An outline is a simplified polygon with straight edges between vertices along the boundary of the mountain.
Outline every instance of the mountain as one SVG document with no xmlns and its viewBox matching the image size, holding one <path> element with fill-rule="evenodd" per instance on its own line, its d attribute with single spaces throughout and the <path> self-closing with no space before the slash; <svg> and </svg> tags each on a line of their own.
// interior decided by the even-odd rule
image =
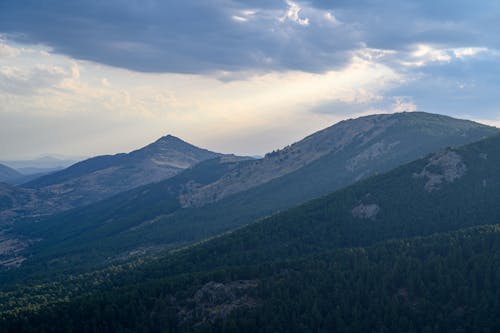
<svg viewBox="0 0 500 333">
<path fill-rule="evenodd" d="M 94 195 L 99 198 L 145 184 L 168 178 L 189 167 L 203 160 L 219 156 L 219 154 L 193 146 L 172 135 L 168 135 L 147 146 L 127 154 L 105 155 L 91 158 L 73 165 L 63 170 L 25 184 L 29 188 L 45 188 L 52 187 L 56 190 L 61 189 L 75 191 L 81 195 L 90 196 Z"/>
<path fill-rule="evenodd" d="M 63 170 L 40 177 L 22 185 L 25 189 L 32 189 L 39 198 L 43 198 L 47 202 L 31 209 L 25 206 L 16 206 L 11 208 L 11 212 L 18 212 L 17 217 L 42 215 L 40 211 L 47 211 L 46 206 L 51 206 L 51 214 L 100 200 L 120 192 L 125 191 L 144 184 L 160 181 L 171 177 L 201 161 L 222 155 L 204 149 L 198 148 L 175 137 L 168 135 L 145 147 L 132 152 L 113 155 L 98 156 L 75 164 Z"/>
<path fill-rule="evenodd" d="M 48 172 L 62 169 L 68 167 L 82 159 L 82 158 L 58 156 L 54 156 L 46 155 L 34 159 L 26 160 L 10 160 L 0 161 L 0 162 L 8 166 L 17 170 L 26 175 L 37 173 Z"/>
<path fill-rule="evenodd" d="M 51 170 L 47 169 L 39 169 L 29 168 L 26 170 L 23 168 L 16 170 L 5 165 L 0 164 L 0 182 L 2 182 L 14 185 L 19 185 L 33 180 L 46 175 L 61 169 L 55 169 Z"/>
<path fill-rule="evenodd" d="M 21 188 L 16 186 L 4 183 L 0 183 L 0 217 L 2 217 L 0 220 L 0 225 L 9 220 L 5 217 L 9 214 L 13 214 L 16 213 L 10 210 L 18 207 L 27 207 L 32 204 L 36 206 L 42 203 L 42 201 L 39 201 L 34 190 Z"/>
<path fill-rule="evenodd" d="M 16 170 L 0 163 L 0 182 L 7 183 L 13 185 L 19 185 L 49 174 L 60 169 L 51 170 L 41 169 L 37 169 L 29 168 L 28 172 L 25 172 L 26 170 L 22 168 Z"/>
<path fill-rule="evenodd" d="M 23 176 L 22 174 L 15 170 L 5 165 L 1 164 L 0 165 L 0 182 L 4 182 L 8 183 Z"/>
<path fill-rule="evenodd" d="M 48 156 L 44 156 L 33 160 L 7 161 L 0 161 L 0 182 L 3 182 L 11 184 L 19 185 L 60 170 L 76 162 L 75 161 L 63 160 Z"/>
<path fill-rule="evenodd" d="M 10 290 L 0 295 L 5 300 L 0 325 L 11 331 L 70 331 L 80 327 L 85 331 L 200 331 L 250 332 L 331 331 L 498 331 L 500 304 L 499 290 L 500 258 L 500 135 L 462 147 L 445 149 L 294 208 L 274 215 L 235 231 L 161 256 L 156 259 L 108 269 L 45 284 L 36 283 L 21 292 L 24 297 L 16 298 L 20 291 Z"/>
<path fill-rule="evenodd" d="M 51 269 L 58 269 L 101 266 L 130 259 L 137 255 L 152 253 L 167 248 L 174 248 L 226 232 L 311 199 L 316 198 L 370 176 L 390 169 L 448 146 L 456 146 L 498 133 L 498 129 L 467 121 L 425 113 L 402 113 L 389 115 L 376 115 L 345 121 L 314 134 L 282 150 L 268 154 L 261 160 L 233 160 L 219 159 L 207 160 L 167 180 L 135 189 L 89 206 L 70 211 L 33 224 L 16 225 L 14 235 L 27 239 L 42 239 L 23 253 L 29 259 L 22 265 L 35 267 L 41 263 L 51 262 Z"/>
<path fill-rule="evenodd" d="M 475 141 L 497 133 L 498 129 L 463 120 L 456 119 L 445 116 L 420 112 L 374 115 L 342 121 L 332 126 L 311 135 L 302 140 L 283 149 L 268 154 L 263 158 L 234 171 L 213 183 L 181 196 L 182 205 L 186 207 L 193 206 L 197 207 L 258 186 L 308 166 L 310 176 L 302 175 L 301 191 L 313 191 L 315 196 L 324 194 L 378 172 L 386 171 L 391 168 L 444 147 L 461 145 Z M 310 190 L 306 184 L 314 181 L 314 188 Z M 303 201 L 309 199 L 312 195 L 305 195 Z"/>
<path fill-rule="evenodd" d="M 48 168 L 28 167 L 24 167 L 16 169 L 21 173 L 26 176 L 39 177 L 44 176 L 50 173 L 56 172 L 61 170 L 65 168 L 63 167 Z M 36 178 L 33 178 L 28 181 L 30 181 Z"/>
</svg>

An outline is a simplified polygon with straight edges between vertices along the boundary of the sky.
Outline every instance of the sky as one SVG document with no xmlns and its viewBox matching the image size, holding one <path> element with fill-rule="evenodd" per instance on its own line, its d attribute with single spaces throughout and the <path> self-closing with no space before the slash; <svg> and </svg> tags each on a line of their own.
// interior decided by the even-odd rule
<svg viewBox="0 0 500 333">
<path fill-rule="evenodd" d="M 287 145 L 338 121 L 374 113 L 421 111 L 444 114 L 500 126 L 500 1 L 485 1 L 324 0 L 298 1 L 276 0 L 106 0 L 0 0 L 0 160 L 31 158 L 47 154 L 86 156 L 127 152 L 145 145 L 166 134 L 172 134 L 198 146 L 220 152 L 247 155 L 260 155 Z"/>
</svg>

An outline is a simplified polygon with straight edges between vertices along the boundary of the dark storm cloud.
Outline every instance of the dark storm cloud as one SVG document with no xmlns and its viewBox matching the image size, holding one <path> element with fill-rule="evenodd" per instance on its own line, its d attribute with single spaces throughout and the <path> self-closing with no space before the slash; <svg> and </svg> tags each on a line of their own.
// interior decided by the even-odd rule
<svg viewBox="0 0 500 333">
<path fill-rule="evenodd" d="M 279 17 L 284 15 L 288 7 L 288 3 L 269 1 L 180 1 L 29 1 L 3 1 L 0 7 L 0 31 L 19 41 L 48 44 L 56 52 L 66 54 L 78 59 L 84 59 L 134 70 L 152 72 L 178 72 L 197 73 L 221 70 L 232 71 L 240 70 L 297 69 L 317 71 L 341 65 L 348 60 L 347 53 L 355 47 L 356 40 L 349 37 L 350 32 L 345 28 L 326 27 L 316 20 L 306 27 L 291 21 L 280 21 Z M 254 10 L 256 14 L 250 14 L 244 10 Z"/>
<path fill-rule="evenodd" d="M 211 1 L 191 0 L 178 1 L 140 0 L 120 1 L 77 0 L 71 1 L 41 0 L 2 0 L 0 4 L 0 32 L 19 41 L 49 45 L 57 52 L 73 57 L 144 72 L 204 73 L 218 71 L 258 71 L 295 69 L 313 72 L 319 72 L 342 67 L 350 60 L 352 53 L 363 47 L 408 51 L 418 43 L 427 43 L 443 47 L 476 46 L 494 47 L 500 42 L 496 33 L 500 24 L 497 19 L 500 5 L 495 1 L 405 1 L 387 0 L 335 1 L 327 0 L 295 1 L 300 6 L 299 19 L 308 19 L 307 25 L 285 17 L 292 3 L 280 0 L 215 0 Z M 326 18 L 328 11 L 337 23 Z"/>
</svg>

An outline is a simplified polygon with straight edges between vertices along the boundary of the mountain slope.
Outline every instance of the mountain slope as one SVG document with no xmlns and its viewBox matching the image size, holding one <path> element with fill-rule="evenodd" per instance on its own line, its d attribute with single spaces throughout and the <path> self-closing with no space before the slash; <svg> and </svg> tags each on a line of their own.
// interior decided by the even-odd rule
<svg viewBox="0 0 500 333">
<path fill-rule="evenodd" d="M 387 170 L 433 151 L 498 132 L 495 128 L 442 116 L 422 113 L 404 113 L 391 115 L 378 115 L 347 121 L 310 136 L 305 140 L 261 160 L 237 162 L 227 168 L 215 161 L 201 164 L 174 178 L 125 193 L 94 205 L 66 213 L 34 225 L 21 226 L 16 230 L 17 234 L 30 239 L 44 239 L 25 254 L 33 258 L 25 264 L 58 260 L 62 264 L 75 268 L 79 265 L 96 264 L 100 265 L 129 257 L 131 253 L 145 253 L 163 248 L 175 247 L 228 231 L 263 217 L 351 184 L 359 178 Z M 284 170 L 290 158 L 305 164 L 306 158 L 300 154 L 286 158 L 294 150 L 314 147 L 341 147 L 331 153 L 327 153 L 302 167 L 259 186 L 219 199 L 214 195 L 212 203 L 199 207 L 182 208 L 185 197 L 204 191 L 230 179 L 240 183 L 242 189 L 250 184 L 243 175 L 256 174 L 262 165 L 275 165 L 274 170 Z M 199 180 L 197 175 L 212 173 L 212 177 Z M 304 155 L 309 157 L 321 154 L 305 151 Z M 281 158 L 284 166 L 278 167 Z M 328 132 L 333 132 L 333 141 Z M 318 148 L 322 153 L 327 148 Z"/>
<path fill-rule="evenodd" d="M 498 225 L 463 230 L 423 238 L 388 241 L 372 247 L 341 249 L 292 260 L 227 267 L 125 285 L 119 277 L 111 281 L 101 278 L 114 272 L 88 276 L 73 288 L 75 293 L 82 292 L 82 287 L 87 285 L 90 295 L 41 306 L 36 304 L 36 300 L 11 298 L 20 292 L 11 292 L 9 302 L 4 303 L 3 309 L 17 303 L 22 306 L 13 311 L 0 312 L 0 330 L 7 332 L 66 332 L 70 331 L 93 332 L 280 332 L 329 331 L 352 332 L 382 331 L 399 332 L 487 331 L 495 332 L 500 329 L 498 314 L 500 310 L 498 277 L 500 264 L 500 229 Z M 67 285 L 63 282 L 48 287 L 51 298 Z M 65 282 L 70 285 L 80 278 Z"/>
<path fill-rule="evenodd" d="M 281 150 L 268 154 L 263 158 L 234 171 L 213 183 L 181 196 L 181 202 L 185 207 L 192 206 L 197 207 L 258 186 L 308 166 L 315 170 L 304 172 L 304 176 L 309 173 L 321 178 L 316 180 L 311 177 L 299 177 L 294 180 L 302 180 L 301 188 L 308 182 L 314 181 L 315 195 L 328 193 L 337 188 L 361 179 L 374 173 L 386 171 L 396 166 L 448 146 L 457 146 L 473 142 L 497 133 L 499 130 L 469 121 L 456 119 L 445 116 L 420 112 L 403 113 L 374 115 L 343 121 L 309 136 L 304 139 Z M 304 195 L 306 200 L 313 196 Z M 315 167 L 309 165 L 316 161 Z"/>
<path fill-rule="evenodd" d="M 17 179 L 22 177 L 23 175 L 17 171 L 5 165 L 1 164 L 0 165 L 0 182 L 9 183 L 16 180 Z"/>
<path fill-rule="evenodd" d="M 446 149 L 303 205 L 273 216 L 226 235 L 166 255 L 162 258 L 118 273 L 109 273 L 112 278 L 97 285 L 96 295 L 58 304 L 38 313 L 7 318 L 4 323 L 18 328 L 21 322 L 42 331 L 56 318 L 61 318 L 61 330 L 92 321 L 103 331 L 117 331 L 141 327 L 148 331 L 155 331 L 159 327 L 176 331 L 207 330 L 244 331 L 365 330 L 420 331 L 477 331 L 481 328 L 498 331 L 500 246 L 500 135 L 463 147 Z M 113 327 L 106 327 L 112 321 Z"/>
<path fill-rule="evenodd" d="M 475 226 L 500 224 L 500 135 L 461 147 L 447 149 L 397 168 L 387 173 L 375 176 L 321 198 L 272 216 L 225 235 L 189 248 L 174 255 L 168 256 L 144 272 L 140 278 L 159 277 L 243 264 L 258 264 L 265 261 L 283 259 L 345 247 L 368 246 L 390 239 L 424 236 L 440 232 L 446 232 Z"/>
</svg>

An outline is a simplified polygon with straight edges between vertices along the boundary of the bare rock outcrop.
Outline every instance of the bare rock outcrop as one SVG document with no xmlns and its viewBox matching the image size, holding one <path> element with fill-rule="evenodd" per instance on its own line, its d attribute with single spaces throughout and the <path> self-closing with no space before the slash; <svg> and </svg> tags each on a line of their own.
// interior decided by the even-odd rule
<svg viewBox="0 0 500 333">
<path fill-rule="evenodd" d="M 438 190 L 442 187 L 444 183 L 452 183 L 465 175 L 467 168 L 461 155 L 451 150 L 447 150 L 443 152 L 436 154 L 430 158 L 428 163 L 422 171 L 413 175 L 416 178 L 423 178 L 427 180 L 424 186 L 427 192 Z"/>
<path fill-rule="evenodd" d="M 249 291 L 257 287 L 260 283 L 255 280 L 240 280 L 227 283 L 209 282 L 199 289 L 188 302 L 188 306 L 181 308 L 178 314 L 182 322 L 186 323 L 189 322 L 197 326 L 213 322 L 219 319 L 224 319 L 237 309 L 254 307 L 258 305 L 257 300 L 249 295 Z"/>
<path fill-rule="evenodd" d="M 350 159 L 346 162 L 346 169 L 352 172 L 357 170 L 363 167 L 371 161 L 391 152 L 399 143 L 399 140 L 391 143 L 387 143 L 382 141 L 374 144 L 370 146 L 359 154 L 354 157 Z"/>
<path fill-rule="evenodd" d="M 353 217 L 361 219 L 375 219 L 380 210 L 380 206 L 376 204 L 364 204 L 362 203 L 353 208 L 351 212 Z"/>
</svg>

